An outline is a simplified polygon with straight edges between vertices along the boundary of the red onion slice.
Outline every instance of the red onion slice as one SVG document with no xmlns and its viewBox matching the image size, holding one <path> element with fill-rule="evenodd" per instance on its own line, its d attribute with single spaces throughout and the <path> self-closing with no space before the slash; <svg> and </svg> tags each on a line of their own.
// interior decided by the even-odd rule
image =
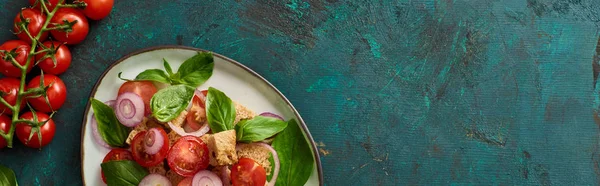
<svg viewBox="0 0 600 186">
<path fill-rule="evenodd" d="M 204 103 L 206 99 L 206 97 L 200 90 L 196 89 L 194 93 L 194 95 L 190 101 L 190 102 L 187 107 L 186 110 L 190 110 L 193 104 L 193 100 L 195 96 L 199 97 L 203 104 Z M 204 107 L 205 106 L 201 105 L 200 106 L 204 108 Z"/>
<path fill-rule="evenodd" d="M 168 122 L 169 127 L 179 135 L 181 136 L 185 136 L 189 135 L 197 137 L 199 137 L 207 133 L 210 129 L 208 125 L 206 124 L 200 129 L 194 132 L 187 133 L 183 128 L 175 126 L 175 125 L 170 122 Z"/>
<path fill-rule="evenodd" d="M 158 174 L 150 174 L 145 177 L 141 181 L 138 185 L 139 186 L 170 186 L 172 185 L 168 178 L 162 175 Z"/>
<path fill-rule="evenodd" d="M 270 117 L 279 119 L 283 121 L 286 121 L 283 119 L 284 118 L 276 114 L 269 112 L 264 112 L 262 113 L 258 116 Z"/>
<path fill-rule="evenodd" d="M 273 157 L 275 166 L 274 167 L 273 174 L 272 178 L 268 183 L 269 186 L 274 186 L 276 182 L 280 168 L 280 163 L 278 155 L 275 149 L 271 146 L 265 143 L 255 143 L 266 148 L 270 151 Z"/>
<path fill-rule="evenodd" d="M 144 111 L 145 107 L 142 99 L 139 95 L 130 92 L 126 92 L 118 96 L 115 107 L 115 113 L 119 122 L 128 127 L 134 127 L 141 123 L 144 117 Z"/>
<path fill-rule="evenodd" d="M 116 100 L 111 100 L 104 102 L 105 104 L 114 109 L 116 104 Z"/>
<path fill-rule="evenodd" d="M 230 176 L 231 172 L 229 168 L 229 166 L 225 166 L 221 167 L 221 178 L 224 186 L 229 186 L 233 185 L 231 183 L 231 178 Z"/>
<path fill-rule="evenodd" d="M 223 186 L 223 184 L 219 177 L 214 173 L 210 171 L 206 170 L 202 170 L 195 174 L 192 181 L 192 186 Z"/>
<path fill-rule="evenodd" d="M 147 154 L 152 155 L 153 155 L 157 153 L 162 149 L 165 144 L 164 143 L 164 137 L 158 129 L 154 128 L 148 130 L 144 137 L 144 150 Z"/>
</svg>

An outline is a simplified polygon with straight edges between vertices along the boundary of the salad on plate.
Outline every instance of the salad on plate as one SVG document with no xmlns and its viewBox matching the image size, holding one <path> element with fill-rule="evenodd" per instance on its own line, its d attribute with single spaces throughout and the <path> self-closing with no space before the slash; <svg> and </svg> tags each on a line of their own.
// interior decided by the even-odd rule
<svg viewBox="0 0 600 186">
<path fill-rule="evenodd" d="M 109 149 L 102 162 L 98 162 L 102 179 L 108 185 L 173 186 L 219 186 L 223 185 L 244 186 L 304 185 L 312 173 L 314 164 L 312 152 L 300 128 L 294 119 L 286 120 L 281 116 L 267 111 L 258 114 L 228 97 L 227 94 L 213 87 L 203 90 L 197 89 L 212 76 L 214 65 L 213 55 L 208 52 L 200 52 L 188 59 L 174 72 L 167 60 L 163 60 L 164 69 L 149 69 L 142 72 L 133 79 L 125 79 L 119 75 L 123 82 L 118 91 L 118 96 L 112 100 L 103 100 L 91 99 L 92 114 L 90 121 L 94 138 L 98 145 Z"/>
</svg>

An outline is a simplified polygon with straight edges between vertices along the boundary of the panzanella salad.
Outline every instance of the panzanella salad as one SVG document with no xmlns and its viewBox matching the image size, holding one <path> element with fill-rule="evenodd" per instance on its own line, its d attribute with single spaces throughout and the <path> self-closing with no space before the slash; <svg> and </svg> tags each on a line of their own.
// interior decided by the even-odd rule
<svg viewBox="0 0 600 186">
<path fill-rule="evenodd" d="M 196 89 L 212 76 L 214 62 L 212 53 L 200 52 L 183 63 L 175 73 L 168 62 L 164 60 L 164 69 L 147 69 L 131 80 L 120 78 L 125 81 L 118 91 L 118 96 L 113 100 L 91 100 L 93 111 L 91 123 L 95 140 L 99 145 L 111 149 L 101 163 L 102 180 L 109 185 L 172 186 L 216 186 L 225 185 L 242 186 L 304 185 L 312 173 L 314 162 L 311 150 L 295 120 L 286 121 L 281 116 L 268 112 L 259 114 L 232 100 L 223 92 L 213 87 L 203 90 Z"/>
</svg>

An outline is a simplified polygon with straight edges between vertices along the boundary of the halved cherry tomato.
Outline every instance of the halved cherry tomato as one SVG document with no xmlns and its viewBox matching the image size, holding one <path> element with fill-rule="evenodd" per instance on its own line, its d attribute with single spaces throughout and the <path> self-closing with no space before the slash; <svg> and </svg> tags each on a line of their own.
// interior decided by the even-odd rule
<svg viewBox="0 0 600 186">
<path fill-rule="evenodd" d="M 11 105 L 15 105 L 17 100 L 17 96 L 20 84 L 19 80 L 15 78 L 1 78 L 0 81 L 0 92 L 7 94 L 1 97 Z M 11 114 L 12 114 L 12 110 L 7 108 L 4 104 L 0 104 L 0 113 Z M 25 104 L 24 105 L 25 99 L 24 99 L 22 100 L 21 101 L 21 109 L 24 108 Z"/>
<path fill-rule="evenodd" d="M 55 39 L 59 41 L 64 42 L 71 45 L 80 43 L 85 39 L 88 34 L 89 30 L 89 24 L 87 19 L 83 13 L 79 10 L 72 8 L 60 8 L 51 19 L 51 25 L 64 24 L 64 21 L 72 22 L 77 21 L 72 27 L 72 30 L 69 32 L 65 32 L 62 30 L 51 30 L 50 32 Z"/>
<path fill-rule="evenodd" d="M 231 178 L 233 186 L 264 186 L 266 182 L 266 172 L 262 166 L 257 163 L 253 160 L 248 158 L 240 158 L 238 162 L 232 166 L 231 171 Z"/>
<path fill-rule="evenodd" d="M 184 179 L 180 182 L 179 182 L 177 186 L 192 186 L 193 177 L 188 177 Z"/>
<path fill-rule="evenodd" d="M 203 99 L 196 95 L 195 95 L 192 100 L 192 105 L 186 117 L 187 124 L 186 125 L 193 131 L 196 131 L 200 129 L 206 122 L 206 117 L 205 104 Z"/>
<path fill-rule="evenodd" d="M 169 150 L 169 139 L 165 131 L 161 128 L 157 128 L 160 132 L 164 139 L 164 144 L 157 154 L 151 155 L 147 154 L 144 150 L 144 143 L 147 132 L 143 131 L 137 134 L 134 138 L 131 143 L 131 151 L 133 155 L 133 159 L 143 167 L 151 167 L 162 163 L 166 156 Z"/>
<path fill-rule="evenodd" d="M 51 11 L 55 8 L 59 1 L 60 0 L 48 0 L 48 3 L 46 3 L 46 7 L 47 7 L 49 11 Z M 29 3 L 33 6 L 34 4 L 36 9 L 40 9 L 41 8 L 41 4 L 40 3 L 44 2 L 44 0 L 29 0 Z M 35 2 L 37 1 L 37 3 Z"/>
<path fill-rule="evenodd" d="M 12 122 L 10 118 L 6 116 L 2 115 L 0 115 L 0 130 L 1 130 L 5 133 L 9 131 L 11 126 L 11 122 Z M 0 149 L 1 149 L 7 146 L 7 144 L 4 138 L 2 137 L 0 137 Z"/>
<path fill-rule="evenodd" d="M 114 1 L 115 0 L 81 0 L 87 4 L 87 5 L 83 11 L 85 15 L 89 18 L 93 20 L 99 20 L 104 18 L 109 15 L 113 7 Z"/>
<path fill-rule="evenodd" d="M 20 11 L 16 16 L 14 20 L 14 26 L 13 30 L 17 35 L 19 39 L 28 43 L 31 44 L 31 40 L 25 31 L 21 30 L 21 27 L 16 25 L 21 21 L 21 15 L 27 20 L 29 20 L 27 27 L 28 32 L 30 33 L 32 37 L 36 37 L 42 29 L 43 25 L 46 20 L 46 16 L 39 10 L 31 8 L 27 8 Z M 48 32 L 43 32 L 39 40 L 41 43 L 48 38 Z"/>
<path fill-rule="evenodd" d="M 72 57 L 70 51 L 66 45 L 61 45 L 61 43 L 53 41 L 47 41 L 43 43 L 46 47 L 51 48 L 55 48 L 56 50 L 54 54 L 53 54 L 56 60 L 56 64 L 54 64 L 54 61 L 49 57 L 41 61 L 38 65 L 44 72 L 48 74 L 59 75 L 65 72 L 69 67 L 71 63 Z M 39 60 L 43 58 L 46 53 L 42 53 L 35 56 Z M 38 49 L 38 51 L 40 50 L 42 49 Z"/>
<path fill-rule="evenodd" d="M 44 85 L 48 86 L 52 84 L 47 90 L 46 92 L 50 106 L 46 102 L 46 98 L 42 96 L 30 98 L 28 98 L 28 102 L 32 105 L 35 110 L 42 112 L 49 113 L 62 107 L 66 99 L 67 94 L 67 90 L 65 85 L 63 81 L 59 77 L 49 74 L 44 74 Z M 28 83 L 27 88 L 28 89 L 39 87 L 41 82 L 41 76 L 36 76 Z"/>
<path fill-rule="evenodd" d="M 119 88 L 118 95 L 120 95 L 126 92 L 131 92 L 136 94 L 140 96 L 144 102 L 145 106 L 145 115 L 151 114 L 151 112 L 150 101 L 152 97 L 157 91 L 157 89 L 153 83 L 149 81 L 130 81 L 126 82 Z"/>
<path fill-rule="evenodd" d="M 43 124 L 40 128 L 41 135 L 42 139 L 41 140 L 41 144 L 38 136 L 38 132 L 35 132 L 29 140 L 29 138 L 32 128 L 31 126 L 25 123 L 17 123 L 16 130 L 16 134 L 20 141 L 27 146 L 33 148 L 40 148 L 47 145 L 52 141 L 55 134 L 56 127 L 54 121 L 46 114 L 38 112 L 36 113 L 37 117 L 37 121 L 34 120 L 34 116 L 32 112 L 27 112 L 21 115 L 20 119 L 28 120 L 36 122 L 42 122 L 47 120 L 47 122 Z"/>
<path fill-rule="evenodd" d="M 109 162 L 109 161 L 128 160 L 133 160 L 133 157 L 131 153 L 126 149 L 120 149 L 116 148 L 118 149 L 112 149 L 104 158 L 102 162 L 103 163 Z M 102 179 L 106 184 L 106 180 L 104 175 L 102 171 L 101 173 Z"/>
<path fill-rule="evenodd" d="M 192 136 L 184 136 L 176 141 L 173 145 L 169 151 L 168 155 L 167 160 L 169 167 L 173 170 L 178 174 L 185 177 L 191 177 L 199 171 L 207 168 L 209 163 L 209 153 L 207 145 L 203 141 L 196 137 Z"/>
<path fill-rule="evenodd" d="M 0 46 L 0 50 L 9 51 L 16 49 L 17 55 L 13 57 L 19 64 L 25 66 L 26 62 L 29 55 L 30 45 L 23 41 L 17 40 L 10 40 L 1 45 Z M 10 59 L 5 61 L 5 55 L 2 53 L 0 53 L 0 73 L 6 76 L 11 77 L 21 77 L 21 70 L 12 64 Z M 32 68 L 35 61 L 32 60 L 29 65 L 26 71 L 28 74 Z"/>
</svg>

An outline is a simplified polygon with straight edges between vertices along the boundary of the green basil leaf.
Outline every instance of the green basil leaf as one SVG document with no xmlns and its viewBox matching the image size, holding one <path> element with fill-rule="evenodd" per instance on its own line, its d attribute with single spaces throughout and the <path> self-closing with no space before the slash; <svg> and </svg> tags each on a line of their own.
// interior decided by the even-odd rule
<svg viewBox="0 0 600 186">
<path fill-rule="evenodd" d="M 195 89 L 189 86 L 183 85 L 173 85 L 175 86 L 170 86 L 159 91 L 152 97 L 151 102 L 151 108 L 152 112 L 156 119 L 162 122 L 167 122 L 172 120 L 178 116 L 188 105 L 192 98 L 194 94 Z"/>
<path fill-rule="evenodd" d="M 5 186 L 18 186 L 15 174 L 13 170 L 9 168 L 2 165 L 0 165 L 0 185 Z"/>
<path fill-rule="evenodd" d="M 97 122 L 99 132 L 106 143 L 113 147 L 121 147 L 125 146 L 125 142 L 127 138 L 129 133 L 129 129 L 125 126 L 120 123 L 117 118 L 113 109 L 107 105 L 100 101 L 96 99 L 92 99 L 91 104 L 94 112 L 94 116 Z"/>
<path fill-rule="evenodd" d="M 280 170 L 278 178 L 275 185 L 298 186 L 304 185 L 312 174 L 314 167 L 314 158 L 311 149 L 300 128 L 295 120 L 290 120 L 288 126 L 288 127 L 276 136 L 272 144 L 273 147 L 278 154 L 280 161 Z"/>
<path fill-rule="evenodd" d="M 170 83 L 170 79 L 164 71 L 159 69 L 148 69 L 150 70 L 146 70 L 136 76 L 135 80 L 146 80 L 164 83 Z"/>
<path fill-rule="evenodd" d="M 248 120 L 243 120 L 238 123 L 235 127 L 238 141 L 245 142 L 247 143 L 261 141 L 267 138 L 271 137 L 280 132 L 284 130 L 287 126 L 287 122 L 280 120 L 276 118 L 269 117 L 257 116 L 252 119 Z"/>
<path fill-rule="evenodd" d="M 166 60 L 166 59 L 163 58 L 163 64 L 166 71 L 169 76 L 173 76 L 173 74 L 174 74 L 172 69 L 170 65 Z"/>
<path fill-rule="evenodd" d="M 206 107 L 207 120 L 211 129 L 214 134 L 220 132 L 234 129 L 233 125 L 235 120 L 236 112 L 235 107 L 232 102 L 233 101 L 222 92 L 212 87 L 209 87 L 208 92 L 205 103 Z"/>
<path fill-rule="evenodd" d="M 188 85 L 192 87 L 198 87 L 206 81 L 212 76 L 214 65 L 214 61 L 212 53 L 206 53 L 202 52 L 188 59 L 179 67 L 178 71 L 175 75 L 180 83 Z"/>
<path fill-rule="evenodd" d="M 145 176 L 146 176 L 150 173 L 146 169 L 138 164 L 134 161 L 126 160 L 120 161 L 111 161 L 101 164 L 101 169 L 106 179 L 107 185 L 129 186 L 129 185 L 133 186 L 137 186 Z"/>
</svg>

